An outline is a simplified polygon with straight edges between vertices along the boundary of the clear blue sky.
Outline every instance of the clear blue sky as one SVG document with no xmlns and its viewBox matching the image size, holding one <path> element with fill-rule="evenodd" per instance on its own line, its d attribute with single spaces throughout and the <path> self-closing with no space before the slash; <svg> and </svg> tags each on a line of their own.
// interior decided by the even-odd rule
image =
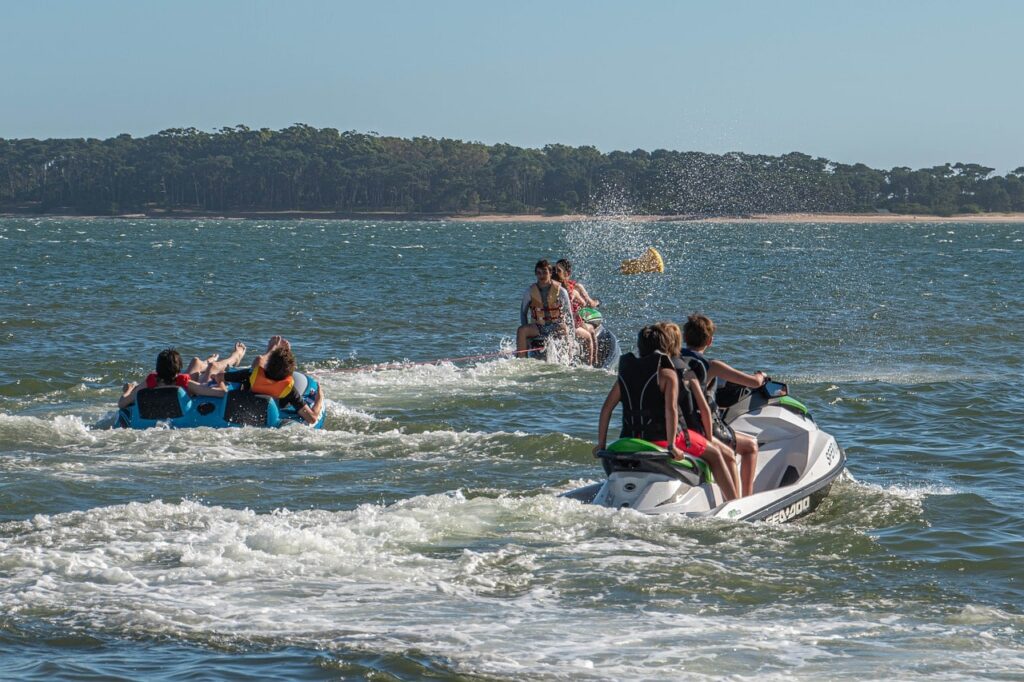
<svg viewBox="0 0 1024 682">
<path fill-rule="evenodd" d="M 278 129 L 294 122 L 407 137 L 423 135 L 536 147 L 552 142 L 597 146 L 600 150 L 665 149 L 778 154 L 793 151 L 880 167 L 907 165 L 915 168 L 956 161 L 984 163 L 1002 172 L 1024 165 L 1024 3 L 1009 1 L 877 0 L 789 2 L 536 0 L 289 2 L 98 0 L 0 1 L 0 137 L 108 137 L 123 132 L 141 136 L 172 127 L 216 128 L 237 123 Z"/>
</svg>

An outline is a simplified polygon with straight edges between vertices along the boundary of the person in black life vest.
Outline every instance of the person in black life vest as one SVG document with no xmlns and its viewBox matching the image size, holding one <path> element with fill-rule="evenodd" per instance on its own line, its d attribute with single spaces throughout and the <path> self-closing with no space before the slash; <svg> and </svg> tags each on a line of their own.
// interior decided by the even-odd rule
<svg viewBox="0 0 1024 682">
<path fill-rule="evenodd" d="M 266 352 L 255 359 L 250 369 L 226 371 L 222 377 L 223 381 L 243 384 L 255 393 L 272 396 L 281 404 L 291 405 L 308 424 L 316 424 L 323 408 L 323 393 L 318 391 L 312 409 L 308 406 L 295 388 L 292 375 L 296 368 L 296 361 L 288 341 L 280 336 L 273 336 L 268 342 Z"/>
<path fill-rule="evenodd" d="M 640 438 L 665 447 L 674 459 L 683 459 L 684 453 L 700 457 L 708 463 L 725 499 L 729 501 L 738 497 L 738 490 L 724 450 L 720 445 L 705 438 L 699 433 L 680 424 L 679 400 L 680 376 L 670 359 L 680 351 L 681 335 L 677 326 L 671 323 L 661 322 L 643 328 L 639 333 L 637 343 L 638 356 L 628 352 L 620 358 L 618 376 L 602 406 L 598 426 L 598 442 L 594 452 L 605 449 L 608 429 L 612 413 L 617 404 L 622 403 L 622 423 L 621 438 Z M 693 381 L 695 377 L 686 377 L 685 381 Z"/>
<path fill-rule="evenodd" d="M 521 300 L 520 325 L 517 330 L 517 354 L 521 355 L 527 351 L 530 338 L 538 336 L 549 336 L 553 334 L 568 337 L 568 322 L 572 318 L 571 304 L 566 289 L 557 282 L 552 279 L 553 268 L 545 258 L 536 263 L 535 268 L 536 283 L 527 288 Z"/>
<path fill-rule="evenodd" d="M 151 373 L 140 384 L 132 383 L 124 383 L 122 395 L 117 402 L 118 408 L 126 408 L 135 402 L 138 390 L 145 388 L 155 388 L 176 386 L 183 389 L 191 395 L 202 395 L 214 397 L 221 397 L 225 395 L 226 391 L 223 385 L 209 385 L 205 382 L 196 381 L 197 377 L 186 373 L 182 373 L 182 358 L 178 351 L 172 348 L 168 348 L 159 353 L 156 363 L 155 372 Z"/>
<path fill-rule="evenodd" d="M 689 316 L 683 327 L 683 334 L 686 347 L 681 350 L 680 358 L 704 377 L 702 381 L 707 402 L 714 404 L 715 383 L 720 379 L 751 388 L 761 387 L 767 378 L 764 372 L 758 371 L 750 375 L 735 369 L 722 361 L 709 359 L 704 354 L 714 341 L 715 323 L 705 315 L 696 313 Z M 735 450 L 741 459 L 741 470 L 736 473 L 741 483 L 741 492 L 743 496 L 752 494 L 757 465 L 758 447 L 756 437 L 736 432 L 716 418 L 712 431 L 704 433 L 712 433 L 727 446 Z M 712 416 L 717 418 L 717 410 L 713 405 Z M 732 465 L 735 469 L 735 457 Z"/>
</svg>

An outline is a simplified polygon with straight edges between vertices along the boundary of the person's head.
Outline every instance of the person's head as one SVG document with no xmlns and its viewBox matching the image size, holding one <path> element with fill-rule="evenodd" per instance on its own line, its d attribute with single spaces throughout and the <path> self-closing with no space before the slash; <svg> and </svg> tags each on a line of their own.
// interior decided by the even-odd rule
<svg viewBox="0 0 1024 682">
<path fill-rule="evenodd" d="M 269 353 L 264 371 L 265 376 L 272 381 L 277 381 L 289 378 L 296 369 L 296 361 L 294 355 L 289 348 L 278 347 Z"/>
<path fill-rule="evenodd" d="M 156 373 L 159 380 L 166 384 L 172 384 L 176 376 L 181 372 L 182 364 L 182 360 L 180 355 L 174 348 L 168 348 L 159 353 L 156 363 Z"/>
<path fill-rule="evenodd" d="M 683 327 L 683 336 L 687 347 L 694 348 L 705 348 L 711 344 L 716 328 L 714 322 L 706 316 L 698 313 L 694 313 L 689 316 Z"/>
<path fill-rule="evenodd" d="M 658 322 L 655 326 L 662 329 L 668 340 L 666 348 L 660 349 L 672 358 L 680 354 L 682 347 L 682 332 L 677 324 L 668 321 Z"/>
<path fill-rule="evenodd" d="M 670 355 L 673 347 L 678 354 L 680 346 L 675 342 L 666 322 L 652 325 L 648 325 L 642 328 L 638 334 L 637 341 L 638 356 L 643 357 L 657 351 Z"/>
<path fill-rule="evenodd" d="M 552 268 L 547 259 L 540 259 L 535 266 L 535 273 L 538 283 L 545 284 L 550 281 L 552 274 Z"/>
<path fill-rule="evenodd" d="M 554 270 L 554 278 L 560 282 L 567 282 L 572 277 L 572 264 L 568 259 L 562 258 L 555 263 Z"/>
</svg>

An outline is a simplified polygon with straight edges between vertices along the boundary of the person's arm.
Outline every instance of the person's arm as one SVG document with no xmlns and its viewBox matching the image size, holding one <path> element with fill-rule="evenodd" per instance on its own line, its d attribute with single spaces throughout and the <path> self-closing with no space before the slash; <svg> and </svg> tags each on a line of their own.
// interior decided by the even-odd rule
<svg viewBox="0 0 1024 682">
<path fill-rule="evenodd" d="M 601 408 L 598 427 L 598 440 L 594 452 L 605 449 L 607 441 L 607 433 L 611 417 L 615 407 L 621 401 L 621 391 L 617 380 L 610 390 Z"/>
<path fill-rule="evenodd" d="M 592 307 L 596 307 L 600 305 L 600 302 L 596 299 L 591 298 L 583 285 L 577 281 L 576 284 L 576 289 L 581 295 L 584 301 L 585 305 Z"/>
<path fill-rule="evenodd" d="M 662 368 L 659 372 L 659 384 L 661 384 L 665 402 L 665 417 L 667 448 L 669 453 L 674 459 L 679 460 L 683 458 L 683 453 L 676 448 L 675 443 L 679 427 L 678 398 L 679 387 L 677 374 L 673 368 Z"/>
<path fill-rule="evenodd" d="M 713 434 L 712 419 L 711 411 L 702 388 L 695 376 L 687 381 L 689 387 L 701 416 L 701 422 L 705 437 L 710 440 Z"/>
<path fill-rule="evenodd" d="M 307 424 L 311 425 L 315 425 L 318 421 L 323 408 L 323 391 L 318 389 L 316 398 L 312 410 L 309 406 L 305 405 L 298 411 L 298 414 L 303 417 Z"/>
<path fill-rule="evenodd" d="M 735 369 L 727 364 L 719 360 L 712 360 L 708 372 L 709 378 L 720 378 L 726 381 L 752 388 L 757 388 L 764 384 L 766 377 L 765 372 L 758 371 L 753 374 L 748 374 Z"/>
<path fill-rule="evenodd" d="M 123 384 L 123 391 L 122 395 L 117 402 L 118 408 L 126 408 L 135 402 L 136 395 L 142 384 L 130 383 Z"/>
<path fill-rule="evenodd" d="M 529 322 L 528 314 L 531 301 L 530 290 L 528 287 L 521 300 L 520 317 L 520 326 L 527 325 Z"/>
</svg>

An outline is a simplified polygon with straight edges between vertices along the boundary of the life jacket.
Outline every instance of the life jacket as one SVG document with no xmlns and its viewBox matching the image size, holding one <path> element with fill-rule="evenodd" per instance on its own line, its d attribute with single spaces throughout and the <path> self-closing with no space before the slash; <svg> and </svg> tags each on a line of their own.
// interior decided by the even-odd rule
<svg viewBox="0 0 1024 682">
<path fill-rule="evenodd" d="M 562 312 L 559 297 L 561 286 L 557 281 L 552 280 L 547 292 L 547 301 L 542 301 L 539 287 L 536 283 L 530 286 L 530 309 L 535 323 L 542 324 L 558 323 L 562 321 Z"/>
<path fill-rule="evenodd" d="M 698 380 L 704 389 L 705 397 L 711 412 L 711 417 L 713 436 L 731 447 L 735 448 L 735 433 L 731 426 L 727 425 L 722 418 L 721 413 L 716 400 L 714 387 L 718 382 L 708 378 L 711 360 L 698 351 L 685 348 L 680 353 L 682 362 L 686 364 L 697 374 Z M 701 425 L 694 429 L 706 436 L 703 432 L 703 426 Z"/>
<path fill-rule="evenodd" d="M 704 435 L 702 416 L 695 398 L 690 387 L 687 374 L 693 372 L 697 377 L 699 382 L 701 377 L 700 372 L 695 372 L 691 364 L 681 357 L 673 357 L 671 361 L 679 379 L 679 389 L 678 398 L 680 417 L 681 422 L 689 429 Z"/>
<path fill-rule="evenodd" d="M 638 438 L 650 441 L 665 440 L 667 432 L 665 420 L 665 397 L 657 382 L 659 370 L 670 365 L 668 357 L 660 352 L 655 352 L 639 358 L 632 353 L 621 355 L 617 380 L 620 386 L 622 409 L 622 429 L 620 438 Z"/>
<path fill-rule="evenodd" d="M 248 382 L 249 386 L 253 393 L 272 396 L 279 399 L 288 396 L 294 386 L 294 381 L 290 374 L 287 378 L 279 380 L 272 380 L 266 377 L 262 367 L 256 365 L 253 369 L 249 377 Z"/>
<path fill-rule="evenodd" d="M 187 389 L 188 385 L 192 378 L 187 374 L 179 373 L 175 377 L 172 385 L 179 387 L 183 389 Z M 146 387 L 151 389 L 156 388 L 161 386 L 158 375 L 155 373 L 150 373 L 145 380 Z"/>
<path fill-rule="evenodd" d="M 584 307 L 584 303 L 580 300 L 575 300 L 573 297 L 577 283 L 575 280 L 567 279 L 565 284 L 569 298 L 575 325 L 577 327 L 583 326 L 584 322 L 578 313 L 581 308 Z"/>
</svg>

